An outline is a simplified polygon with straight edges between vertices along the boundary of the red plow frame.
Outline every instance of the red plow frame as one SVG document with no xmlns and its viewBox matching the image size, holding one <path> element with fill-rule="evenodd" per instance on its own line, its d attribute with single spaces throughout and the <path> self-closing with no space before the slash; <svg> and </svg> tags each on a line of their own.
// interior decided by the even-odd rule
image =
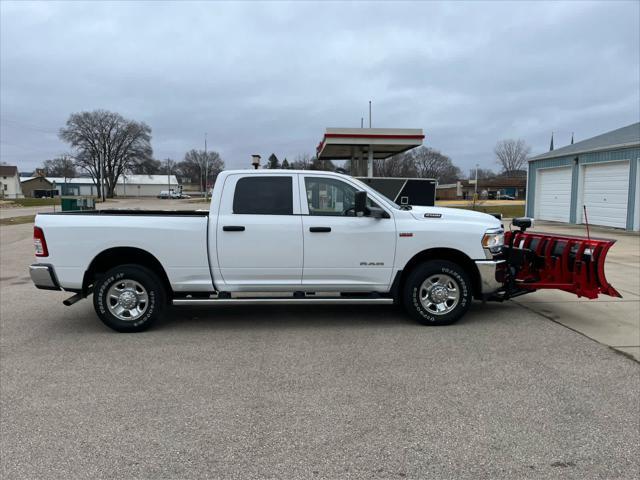
<svg viewBox="0 0 640 480">
<path fill-rule="evenodd" d="M 607 253 L 616 240 L 589 238 L 520 231 L 507 231 L 505 235 L 505 254 L 509 271 L 507 275 L 507 291 L 518 291 L 523 292 L 544 289 L 557 289 L 592 299 L 596 299 L 600 293 L 614 297 L 622 297 L 618 291 L 610 285 L 606 279 L 604 267 Z"/>
</svg>

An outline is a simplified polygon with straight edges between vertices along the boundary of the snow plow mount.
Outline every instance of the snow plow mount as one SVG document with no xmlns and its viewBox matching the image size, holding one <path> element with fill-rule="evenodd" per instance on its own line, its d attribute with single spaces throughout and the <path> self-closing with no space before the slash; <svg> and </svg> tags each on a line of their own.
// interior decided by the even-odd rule
<svg viewBox="0 0 640 480">
<path fill-rule="evenodd" d="M 525 231 L 532 223 L 519 224 L 521 219 L 514 219 L 513 225 L 522 227 L 520 231 L 506 231 L 505 236 L 505 245 L 503 254 L 507 265 L 504 282 L 505 288 L 502 300 L 536 290 L 547 289 L 556 289 L 575 294 L 579 297 L 594 299 L 603 294 L 615 297 L 622 297 L 618 291 L 609 284 L 605 276 L 605 258 L 615 240 L 561 235 Z"/>
</svg>

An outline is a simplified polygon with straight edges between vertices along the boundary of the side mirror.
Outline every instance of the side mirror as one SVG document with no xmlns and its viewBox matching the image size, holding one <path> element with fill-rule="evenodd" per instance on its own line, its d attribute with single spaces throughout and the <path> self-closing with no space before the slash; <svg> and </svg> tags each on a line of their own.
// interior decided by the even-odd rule
<svg viewBox="0 0 640 480">
<path fill-rule="evenodd" d="M 369 207 L 367 212 L 369 217 L 376 218 L 389 218 L 389 214 L 381 208 L 377 207 Z"/>
<path fill-rule="evenodd" d="M 367 191 L 356 191 L 354 198 L 354 208 L 356 216 L 361 216 L 365 215 L 367 210 L 366 206 L 367 198 Z"/>
</svg>

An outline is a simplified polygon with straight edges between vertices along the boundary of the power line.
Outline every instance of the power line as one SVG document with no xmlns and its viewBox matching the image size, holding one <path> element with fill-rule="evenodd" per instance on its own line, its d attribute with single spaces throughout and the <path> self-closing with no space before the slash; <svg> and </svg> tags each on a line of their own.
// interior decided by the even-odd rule
<svg viewBox="0 0 640 480">
<path fill-rule="evenodd" d="M 53 130 L 49 128 L 41 126 L 20 121 L 12 119 L 5 117 L 0 117 L 0 123 L 4 124 L 7 123 L 16 127 L 39 132 L 44 133 L 58 134 L 58 130 Z"/>
</svg>

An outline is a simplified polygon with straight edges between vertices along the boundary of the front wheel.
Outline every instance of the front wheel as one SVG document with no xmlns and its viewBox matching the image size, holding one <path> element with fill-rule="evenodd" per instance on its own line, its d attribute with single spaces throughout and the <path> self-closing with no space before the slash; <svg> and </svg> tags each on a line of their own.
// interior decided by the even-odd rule
<svg viewBox="0 0 640 480">
<path fill-rule="evenodd" d="M 447 261 L 428 261 L 416 267 L 409 275 L 404 287 L 404 304 L 408 312 L 421 323 L 427 325 L 446 325 L 454 323 L 466 313 L 470 306 L 472 298 L 472 289 L 469 277 L 462 267 L 455 263 Z"/>
<path fill-rule="evenodd" d="M 161 314 L 165 304 L 165 292 L 161 283 L 153 272 L 141 266 L 135 265 L 121 265 L 110 270 L 97 281 L 94 287 L 94 309 L 103 323 L 114 330 L 121 332 L 137 332 L 145 330 L 151 326 Z"/>
</svg>

